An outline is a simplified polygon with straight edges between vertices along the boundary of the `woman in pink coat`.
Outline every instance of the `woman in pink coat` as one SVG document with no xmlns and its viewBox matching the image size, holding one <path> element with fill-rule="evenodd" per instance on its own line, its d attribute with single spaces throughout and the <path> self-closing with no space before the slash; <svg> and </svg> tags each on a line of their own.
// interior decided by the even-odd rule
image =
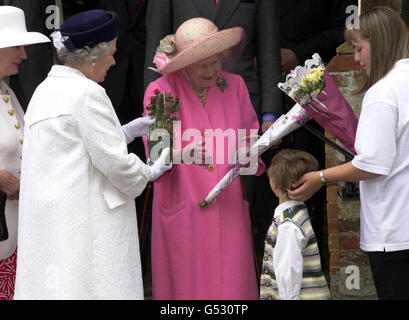
<svg viewBox="0 0 409 320">
<path fill-rule="evenodd" d="M 243 139 L 244 135 L 257 134 L 259 126 L 245 83 L 240 76 L 222 71 L 239 58 L 244 40 L 244 30 L 238 27 L 219 32 L 211 21 L 201 18 L 194 18 L 183 23 L 173 36 L 166 37 L 158 48 L 154 61 L 163 76 L 149 85 L 145 94 L 145 110 L 158 93 L 165 93 L 180 101 L 178 116 L 180 123 L 174 135 L 173 158 L 174 168 L 154 183 L 152 238 L 153 299 L 258 299 L 258 291 L 256 269 L 253 256 L 251 226 L 248 203 L 244 200 L 241 182 L 237 178 L 208 208 L 200 209 L 199 203 L 226 173 L 231 169 L 232 157 Z M 265 167 L 256 160 L 256 174 L 261 174 Z"/>
</svg>

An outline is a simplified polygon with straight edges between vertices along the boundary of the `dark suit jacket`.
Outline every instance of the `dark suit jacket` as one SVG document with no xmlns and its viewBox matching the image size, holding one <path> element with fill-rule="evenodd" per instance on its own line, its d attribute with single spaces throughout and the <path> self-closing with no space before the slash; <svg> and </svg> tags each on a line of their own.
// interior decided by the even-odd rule
<svg viewBox="0 0 409 320">
<path fill-rule="evenodd" d="M 131 17 L 128 12 L 127 0 L 86 0 L 84 10 L 99 8 L 116 12 L 118 16 L 118 28 L 119 34 L 117 42 L 117 52 L 115 55 L 116 65 L 110 69 L 105 80 L 101 85 L 105 88 L 120 119 L 121 123 L 126 123 L 140 116 L 143 111 L 142 105 L 144 92 L 143 83 L 143 79 L 145 48 L 145 26 L 146 0 L 144 0 L 136 13 Z M 124 98 L 129 102 L 124 104 Z"/>
<path fill-rule="evenodd" d="M 25 48 L 27 53 L 28 59 L 21 64 L 18 75 L 10 77 L 10 86 L 15 92 L 23 109 L 26 110 L 28 104 L 36 88 L 46 77 L 53 63 L 53 56 L 50 42 L 45 44 L 38 44 L 27 46 Z M 11 0 L 9 5 L 21 8 L 25 13 L 26 24 L 28 31 L 40 32 L 49 37 L 53 30 L 47 29 L 45 24 L 46 18 L 46 9 L 48 5 L 55 5 L 55 1 L 49 0 L 39 0 L 35 1 L 19 0 Z"/>
<path fill-rule="evenodd" d="M 328 63 L 336 54 L 336 48 L 344 42 L 344 32 L 346 20 L 349 14 L 346 14 L 346 8 L 350 5 L 358 5 L 358 0 L 279 0 L 280 8 L 280 18 L 281 48 L 293 49 L 302 65 L 306 59 L 310 59 L 312 55 L 316 52 L 320 54 L 324 62 Z"/>
<path fill-rule="evenodd" d="M 238 26 L 243 27 L 246 33 L 246 47 L 240 60 L 233 72 L 240 74 L 244 79 L 251 94 L 261 94 L 261 105 L 253 105 L 259 118 L 262 113 L 269 112 L 282 113 L 280 93 L 277 88 L 277 84 L 280 79 L 281 71 L 279 45 L 278 14 L 278 9 L 276 1 L 268 0 L 243 1 L 237 0 L 222 0 L 215 9 L 213 0 L 149 0 L 146 21 L 147 34 L 144 87 L 159 76 L 146 68 L 153 65 L 152 61 L 160 40 L 169 34 L 174 34 L 179 26 L 185 21 L 194 17 L 203 17 L 213 21 L 220 30 Z M 259 72 L 255 71 L 254 58 L 257 58 Z"/>
</svg>

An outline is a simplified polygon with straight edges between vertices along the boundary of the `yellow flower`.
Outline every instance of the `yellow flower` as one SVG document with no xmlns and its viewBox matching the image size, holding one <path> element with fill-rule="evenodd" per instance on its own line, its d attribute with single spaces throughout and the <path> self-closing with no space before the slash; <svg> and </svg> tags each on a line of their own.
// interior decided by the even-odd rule
<svg viewBox="0 0 409 320">
<path fill-rule="evenodd" d="M 322 87 L 324 70 L 326 70 L 325 69 L 321 67 L 317 67 L 317 68 L 312 69 L 310 73 L 304 76 L 302 80 L 300 85 L 302 90 L 306 93 L 311 93 Z"/>
</svg>

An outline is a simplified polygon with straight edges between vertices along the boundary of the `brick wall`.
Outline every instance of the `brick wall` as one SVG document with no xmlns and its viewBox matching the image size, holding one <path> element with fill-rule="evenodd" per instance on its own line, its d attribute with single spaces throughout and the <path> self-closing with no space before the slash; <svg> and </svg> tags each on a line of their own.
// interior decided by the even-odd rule
<svg viewBox="0 0 409 320">
<path fill-rule="evenodd" d="M 369 264 L 367 254 L 359 248 L 360 226 L 360 204 L 359 200 L 346 201 L 342 199 L 342 190 L 346 185 L 343 183 L 329 185 L 327 188 L 327 212 L 328 234 L 328 245 L 330 257 L 329 266 L 329 283 L 333 299 L 341 300 L 368 299 L 377 299 Z M 358 117 L 359 117 L 363 95 L 354 95 L 352 92 L 358 87 L 357 82 L 360 76 L 359 66 L 354 61 L 354 57 L 350 54 L 336 56 L 328 65 L 328 70 L 336 82 L 338 86 Z M 326 168 L 331 167 L 341 164 L 345 162 L 345 157 L 340 153 L 329 146 L 326 146 Z M 326 132 L 327 137 L 340 144 L 332 134 Z"/>
</svg>

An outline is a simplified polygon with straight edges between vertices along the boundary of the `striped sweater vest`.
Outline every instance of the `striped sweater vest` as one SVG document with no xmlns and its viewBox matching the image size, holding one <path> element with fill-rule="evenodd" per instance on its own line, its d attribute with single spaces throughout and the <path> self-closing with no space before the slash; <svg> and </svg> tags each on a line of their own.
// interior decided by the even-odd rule
<svg viewBox="0 0 409 320">
<path fill-rule="evenodd" d="M 322 272 L 319 251 L 314 231 L 313 231 L 308 211 L 305 205 L 300 205 L 288 209 L 284 211 L 274 220 L 269 229 L 266 238 L 260 286 L 260 300 L 279 300 L 280 298 L 277 286 L 273 265 L 273 254 L 277 238 L 277 231 L 279 225 L 286 221 L 290 221 L 296 225 L 303 233 L 306 239 L 306 242 L 302 250 L 303 262 L 303 275 L 299 297 L 300 300 L 325 300 L 331 298 L 327 283 Z"/>
</svg>

